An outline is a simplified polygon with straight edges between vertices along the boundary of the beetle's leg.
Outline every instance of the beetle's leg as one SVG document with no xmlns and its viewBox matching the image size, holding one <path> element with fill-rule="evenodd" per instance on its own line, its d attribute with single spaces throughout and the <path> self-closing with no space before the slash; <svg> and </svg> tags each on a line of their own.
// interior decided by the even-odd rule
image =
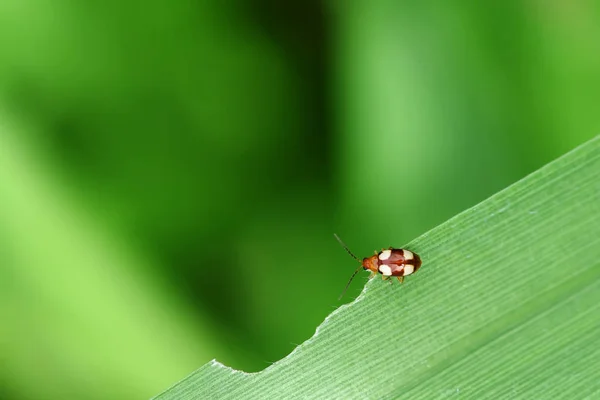
<svg viewBox="0 0 600 400">
<path fill-rule="evenodd" d="M 400 283 L 402 284 L 404 280 L 404 276 L 398 276 L 397 278 Z"/>
<path fill-rule="evenodd" d="M 383 275 L 382 276 L 382 280 L 388 280 L 389 278 L 389 276 Z"/>
<path fill-rule="evenodd" d="M 378 274 L 372 271 L 371 272 L 369 278 L 370 279 L 371 279 L 377 275 Z"/>
</svg>

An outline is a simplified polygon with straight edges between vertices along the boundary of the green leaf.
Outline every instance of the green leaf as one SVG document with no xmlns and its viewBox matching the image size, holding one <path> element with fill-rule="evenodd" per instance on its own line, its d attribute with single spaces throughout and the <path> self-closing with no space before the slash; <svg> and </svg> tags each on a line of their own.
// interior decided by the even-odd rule
<svg viewBox="0 0 600 400">
<path fill-rule="evenodd" d="M 421 255 L 424 264 L 417 274 L 408 277 L 403 285 L 386 283 L 376 278 L 367 283 L 363 292 L 354 302 L 335 311 L 321 324 L 314 336 L 299 346 L 288 356 L 260 372 L 250 374 L 230 369 L 213 360 L 156 398 L 160 399 L 247 398 L 251 399 L 314 398 L 445 398 L 459 395 L 464 398 L 581 398 L 600 395 L 600 136 L 418 238 L 406 246 Z"/>
</svg>

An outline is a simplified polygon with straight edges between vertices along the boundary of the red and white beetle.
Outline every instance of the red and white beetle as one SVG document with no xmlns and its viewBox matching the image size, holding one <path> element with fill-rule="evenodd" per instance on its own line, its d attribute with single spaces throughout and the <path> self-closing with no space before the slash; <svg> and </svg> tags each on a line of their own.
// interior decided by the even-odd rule
<svg viewBox="0 0 600 400">
<path fill-rule="evenodd" d="M 415 253 L 405 249 L 397 249 L 391 247 L 380 252 L 375 251 L 375 255 L 363 258 L 362 261 L 354 255 L 338 236 L 334 234 L 335 237 L 345 250 L 355 259 L 361 263 L 361 266 L 354 272 L 338 300 L 342 298 L 354 277 L 362 269 L 371 271 L 371 278 L 378 273 L 382 274 L 382 279 L 386 280 L 392 277 L 396 277 L 402 284 L 404 277 L 415 273 L 421 265 L 421 258 Z"/>
</svg>

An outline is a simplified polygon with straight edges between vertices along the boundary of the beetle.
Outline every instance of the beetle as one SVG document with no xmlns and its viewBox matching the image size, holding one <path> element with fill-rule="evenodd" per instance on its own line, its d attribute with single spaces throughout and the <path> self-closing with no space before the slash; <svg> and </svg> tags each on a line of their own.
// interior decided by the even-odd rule
<svg viewBox="0 0 600 400">
<path fill-rule="evenodd" d="M 362 264 L 355 270 L 338 300 L 342 298 L 356 274 L 362 269 L 371 271 L 370 279 L 378 273 L 382 275 L 382 279 L 386 280 L 392 277 L 396 277 L 401 284 L 405 277 L 414 273 L 420 268 L 422 262 L 420 257 L 415 253 L 406 249 L 398 249 L 391 247 L 387 249 L 383 249 L 379 252 L 375 251 L 375 255 L 370 257 L 366 257 L 361 260 L 353 254 L 337 234 L 334 234 L 335 237 L 348 254 Z"/>
</svg>

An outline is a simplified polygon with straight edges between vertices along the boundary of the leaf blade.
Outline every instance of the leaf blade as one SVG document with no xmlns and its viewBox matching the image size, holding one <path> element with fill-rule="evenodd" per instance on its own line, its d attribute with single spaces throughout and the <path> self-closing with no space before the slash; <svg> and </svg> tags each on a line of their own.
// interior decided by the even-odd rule
<svg viewBox="0 0 600 400">
<path fill-rule="evenodd" d="M 418 238 L 406 247 L 421 254 L 424 267 L 401 286 L 391 286 L 372 279 L 355 303 L 339 308 L 326 319 L 312 338 L 296 348 L 290 355 L 260 372 L 249 374 L 231 370 L 214 361 L 156 398 L 291 398 L 301 396 L 311 398 L 418 398 L 447 397 L 460 393 L 463 397 L 506 396 L 525 398 L 542 394 L 557 398 L 589 395 L 600 389 L 596 362 L 600 325 L 591 318 L 600 303 L 600 166 L 600 141 L 598 137 Z M 555 355 L 568 345 L 572 352 L 557 360 Z M 565 372 L 566 362 L 575 365 L 575 370 Z"/>
</svg>

